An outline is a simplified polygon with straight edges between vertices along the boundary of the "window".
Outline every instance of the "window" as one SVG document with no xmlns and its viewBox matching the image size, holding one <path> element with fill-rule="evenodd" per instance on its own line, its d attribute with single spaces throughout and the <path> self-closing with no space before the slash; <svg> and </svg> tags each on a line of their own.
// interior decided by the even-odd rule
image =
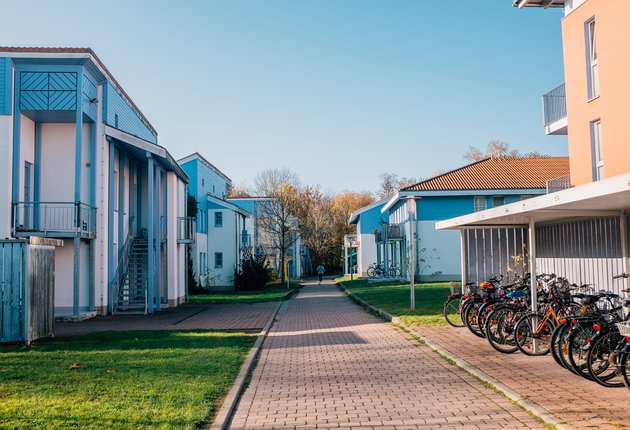
<svg viewBox="0 0 630 430">
<path fill-rule="evenodd" d="M 487 208 L 485 196 L 475 196 L 474 199 L 474 210 L 475 212 L 484 210 Z"/>
<path fill-rule="evenodd" d="M 205 186 L 205 180 L 203 177 L 201 181 L 202 187 Z"/>
<path fill-rule="evenodd" d="M 223 253 L 221 252 L 216 252 L 215 255 L 215 268 L 222 268 L 223 266 Z"/>
<path fill-rule="evenodd" d="M 586 40 L 588 87 L 588 97 L 590 100 L 599 96 L 598 60 L 595 19 L 593 18 L 585 24 Z"/>
<path fill-rule="evenodd" d="M 532 195 L 521 195 L 520 198 L 521 202 L 522 200 L 526 200 L 529 199 L 533 197 Z"/>
<path fill-rule="evenodd" d="M 496 196 L 494 197 L 493 198 L 493 207 L 501 206 L 505 204 L 504 197 L 502 196 Z"/>
<path fill-rule="evenodd" d="M 222 227 L 222 220 L 223 222 L 222 212 L 215 212 L 214 215 L 214 226 L 217 227 Z"/>
<path fill-rule="evenodd" d="M 604 175 L 603 147 L 602 142 L 602 136 L 601 123 L 600 119 L 595 121 L 591 122 L 592 155 L 593 165 L 593 180 L 599 180 L 603 179 Z"/>
<path fill-rule="evenodd" d="M 118 114 L 115 114 L 114 117 L 114 126 L 115 128 L 119 128 L 119 119 Z"/>
</svg>

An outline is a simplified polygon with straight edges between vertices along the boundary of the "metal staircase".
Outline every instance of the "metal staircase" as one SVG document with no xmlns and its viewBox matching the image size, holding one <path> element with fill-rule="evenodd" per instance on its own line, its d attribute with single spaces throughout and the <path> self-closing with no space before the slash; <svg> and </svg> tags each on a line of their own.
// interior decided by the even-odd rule
<svg viewBox="0 0 630 430">
<path fill-rule="evenodd" d="M 116 302 L 114 308 L 114 314 L 147 314 L 147 308 L 148 263 L 148 240 L 141 237 L 139 238 L 132 238 L 126 263 L 127 263 L 120 281 Z"/>
</svg>

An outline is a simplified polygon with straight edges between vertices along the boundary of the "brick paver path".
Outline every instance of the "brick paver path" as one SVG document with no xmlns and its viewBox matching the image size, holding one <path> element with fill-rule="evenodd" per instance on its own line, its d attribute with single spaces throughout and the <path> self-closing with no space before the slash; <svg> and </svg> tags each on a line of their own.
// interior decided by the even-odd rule
<svg viewBox="0 0 630 430">
<path fill-rule="evenodd" d="M 61 322 L 55 324 L 55 336 L 61 337 L 66 336 L 81 335 L 96 332 L 112 330 L 118 331 L 137 330 L 184 330 L 195 329 L 218 330 L 247 330 L 258 331 L 263 328 L 268 319 L 279 304 L 279 302 L 264 302 L 266 303 L 235 304 L 188 305 L 162 311 L 149 315 L 122 315 L 98 317 L 80 322 Z"/>
<path fill-rule="evenodd" d="M 507 355 L 495 351 L 486 340 L 473 335 L 465 328 L 458 329 L 450 327 L 415 327 L 416 331 L 455 355 L 479 368 L 523 396 L 527 397 L 576 428 L 618 429 L 630 427 L 630 391 L 626 388 L 606 388 L 573 374 L 557 365 L 551 356 L 529 357 L 519 353 Z"/>
<path fill-rule="evenodd" d="M 275 428 L 367 428 L 382 429 L 445 428 L 544 428 L 541 424 L 520 409 L 461 370 L 451 365 L 428 348 L 410 339 L 402 332 L 368 314 L 354 304 L 331 284 L 306 286 L 295 298 L 284 303 L 262 349 L 260 359 L 232 420 L 232 428 L 260 429 Z"/>
</svg>

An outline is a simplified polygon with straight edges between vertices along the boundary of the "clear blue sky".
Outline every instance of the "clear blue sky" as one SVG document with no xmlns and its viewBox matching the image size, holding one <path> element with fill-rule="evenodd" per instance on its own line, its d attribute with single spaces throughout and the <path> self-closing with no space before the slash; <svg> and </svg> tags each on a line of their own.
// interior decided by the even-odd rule
<svg viewBox="0 0 630 430">
<path fill-rule="evenodd" d="M 177 159 L 198 150 L 236 182 L 251 182 L 257 171 L 270 167 L 292 167 L 306 183 L 319 184 L 326 190 L 376 190 L 381 172 L 418 177 L 465 164 L 462 155 L 470 145 L 483 147 L 495 137 L 526 153 L 534 150 L 558 156 L 567 152 L 566 138 L 544 135 L 541 119 L 541 95 L 563 82 L 560 10 L 519 10 L 511 7 L 511 0 L 455 1 L 436 0 L 360 1 L 315 0 L 183 1 L 148 0 L 100 1 L 33 0 L 3 3 L 0 45 L 92 47 L 159 132 L 159 140 Z"/>
</svg>

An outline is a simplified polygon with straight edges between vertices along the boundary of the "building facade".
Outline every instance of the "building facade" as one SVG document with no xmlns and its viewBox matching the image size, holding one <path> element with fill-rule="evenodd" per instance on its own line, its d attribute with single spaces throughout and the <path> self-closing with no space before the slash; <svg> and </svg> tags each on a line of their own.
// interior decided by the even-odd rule
<svg viewBox="0 0 630 430">
<path fill-rule="evenodd" d="M 425 281 L 459 279 L 461 275 L 460 238 L 456 232 L 435 231 L 436 221 L 523 201 L 547 193 L 547 183 L 555 178 L 568 174 L 569 169 L 567 157 L 499 157 L 482 160 L 402 189 L 381 208 L 382 213 L 387 215 L 388 224 L 383 226 L 377 233 L 377 261 L 383 261 L 386 268 L 393 268 L 402 276 L 408 276 L 410 260 L 412 230 L 414 239 L 415 271 L 416 278 Z"/>
<path fill-rule="evenodd" d="M 524 270 L 536 273 L 554 273 L 578 284 L 590 284 L 594 290 L 610 290 L 620 293 L 629 286 L 627 280 L 616 280 L 612 277 L 630 270 L 630 226 L 627 215 L 630 210 L 630 169 L 627 165 L 630 154 L 626 143 L 630 137 L 630 130 L 626 117 L 629 107 L 630 91 L 625 78 L 629 66 L 627 56 L 620 54 L 630 42 L 627 23 L 630 18 L 630 3 L 602 0 L 514 0 L 515 7 L 564 7 L 564 16 L 561 20 L 566 84 L 543 96 L 545 129 L 548 134 L 568 134 L 570 169 L 569 188 L 528 200 L 520 204 L 507 205 L 500 210 L 490 209 L 437 222 L 438 230 L 460 230 L 464 280 L 482 280 L 488 277 L 490 267 L 497 273 L 505 272 L 507 258 L 501 259 L 498 251 L 503 250 L 506 257 L 514 257 L 518 249 L 527 249 Z M 535 299 L 531 306 L 536 309 Z"/>
<path fill-rule="evenodd" d="M 356 233 L 347 237 L 344 241 L 344 274 L 350 274 L 350 272 L 364 277 L 367 276 L 367 271 L 370 265 L 383 261 L 378 257 L 379 251 L 377 244 L 377 239 L 380 245 L 380 235 L 377 237 L 377 233 L 381 231 L 384 225 L 388 223 L 388 215 L 382 214 L 382 208 L 388 201 L 383 200 L 364 207 L 352 213 L 349 220 L 349 225 L 356 225 Z"/>
<path fill-rule="evenodd" d="M 10 238 L 38 236 L 61 239 L 64 243 L 55 252 L 55 313 L 57 317 L 83 318 L 98 314 L 123 312 L 149 313 L 182 303 L 186 295 L 184 248 L 186 227 L 185 206 L 187 177 L 163 146 L 159 145 L 156 131 L 91 49 L 27 48 L 0 48 L 0 196 L 0 236 Z"/>
</svg>

